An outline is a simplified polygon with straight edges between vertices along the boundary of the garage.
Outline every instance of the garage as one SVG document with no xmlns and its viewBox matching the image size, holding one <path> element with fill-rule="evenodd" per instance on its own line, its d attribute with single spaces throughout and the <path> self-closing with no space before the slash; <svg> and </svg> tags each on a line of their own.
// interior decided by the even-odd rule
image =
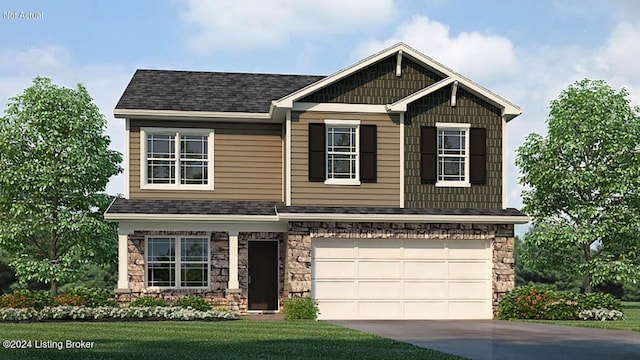
<svg viewBox="0 0 640 360">
<path fill-rule="evenodd" d="M 312 269 L 311 295 L 318 303 L 320 312 L 319 318 L 324 320 L 337 319 L 492 319 L 491 245 L 489 240 L 411 239 L 360 239 L 314 238 L 312 242 Z"/>
</svg>

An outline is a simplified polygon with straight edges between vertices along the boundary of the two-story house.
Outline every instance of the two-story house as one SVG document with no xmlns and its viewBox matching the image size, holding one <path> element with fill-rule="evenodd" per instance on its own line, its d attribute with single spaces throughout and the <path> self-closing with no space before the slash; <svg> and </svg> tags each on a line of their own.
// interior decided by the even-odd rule
<svg viewBox="0 0 640 360">
<path fill-rule="evenodd" d="M 506 124 L 523 112 L 519 107 L 401 42 L 329 76 L 315 76 L 148 70 L 137 70 L 113 112 L 126 123 L 126 197 L 113 202 L 104 218 L 119 222 L 119 260 L 118 297 L 126 299 L 146 294 L 168 297 L 194 293 L 209 298 L 226 298 L 241 311 L 278 311 L 285 298 L 309 296 L 318 302 L 322 319 L 491 319 L 501 296 L 514 286 L 514 225 L 528 222 L 527 215 L 506 206 Z"/>
</svg>

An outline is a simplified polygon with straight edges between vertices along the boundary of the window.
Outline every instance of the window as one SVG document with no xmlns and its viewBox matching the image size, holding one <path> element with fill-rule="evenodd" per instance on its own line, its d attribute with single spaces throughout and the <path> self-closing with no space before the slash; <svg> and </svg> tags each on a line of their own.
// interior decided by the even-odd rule
<svg viewBox="0 0 640 360">
<path fill-rule="evenodd" d="M 326 177 L 325 184 L 359 185 L 359 121 L 349 120 L 326 120 Z"/>
<path fill-rule="evenodd" d="M 468 152 L 469 144 L 469 124 L 445 124 L 437 123 L 437 179 L 436 186 L 470 186 L 469 181 L 469 156 Z"/>
<path fill-rule="evenodd" d="M 141 188 L 176 189 L 200 189 L 213 190 L 213 131 L 200 129 L 162 129 L 142 128 L 141 133 L 141 151 L 142 155 L 141 170 Z"/>
<path fill-rule="evenodd" d="M 205 288 L 209 286 L 209 238 L 193 237 L 147 237 L 147 286 L 154 287 Z"/>
</svg>

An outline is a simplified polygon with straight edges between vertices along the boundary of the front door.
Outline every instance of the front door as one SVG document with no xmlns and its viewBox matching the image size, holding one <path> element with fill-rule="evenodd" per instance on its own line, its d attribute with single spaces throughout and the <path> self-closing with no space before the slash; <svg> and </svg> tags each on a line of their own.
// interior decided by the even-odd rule
<svg viewBox="0 0 640 360">
<path fill-rule="evenodd" d="M 248 273 L 249 277 L 248 292 L 248 310 L 278 310 L 278 241 L 249 241 L 248 246 Z"/>
</svg>

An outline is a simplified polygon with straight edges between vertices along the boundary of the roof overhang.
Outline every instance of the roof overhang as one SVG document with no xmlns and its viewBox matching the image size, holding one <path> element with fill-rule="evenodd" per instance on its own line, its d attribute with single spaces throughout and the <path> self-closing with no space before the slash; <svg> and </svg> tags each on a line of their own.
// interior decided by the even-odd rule
<svg viewBox="0 0 640 360">
<path fill-rule="evenodd" d="M 399 43 L 370 56 L 351 66 L 337 72 L 273 102 L 270 111 L 276 118 L 280 118 L 283 111 L 294 109 L 294 103 L 308 95 L 328 86 L 368 66 L 388 57 L 402 52 L 402 56 L 406 56 L 442 75 L 444 79 L 392 104 L 385 105 L 388 112 L 399 112 L 406 111 L 406 105 L 434 91 L 457 81 L 459 85 L 475 94 L 501 109 L 503 118 L 508 121 L 523 113 L 521 108 L 469 79 L 405 44 Z"/>
<path fill-rule="evenodd" d="M 242 120 L 244 122 L 249 122 L 253 121 L 261 123 L 267 123 L 272 122 L 277 123 L 281 122 L 274 119 L 270 113 L 227 112 L 184 111 L 170 110 L 156 110 L 134 109 L 114 109 L 113 113 L 115 118 L 123 118 L 149 120 L 178 120 L 201 121 L 221 121 L 225 122 Z"/>
<path fill-rule="evenodd" d="M 401 222 L 424 223 L 459 223 L 492 224 L 524 224 L 530 221 L 528 216 L 507 216 L 485 215 L 430 215 L 408 214 L 353 214 L 319 213 L 279 213 L 279 219 L 289 221 L 323 221 L 370 222 Z"/>
</svg>

